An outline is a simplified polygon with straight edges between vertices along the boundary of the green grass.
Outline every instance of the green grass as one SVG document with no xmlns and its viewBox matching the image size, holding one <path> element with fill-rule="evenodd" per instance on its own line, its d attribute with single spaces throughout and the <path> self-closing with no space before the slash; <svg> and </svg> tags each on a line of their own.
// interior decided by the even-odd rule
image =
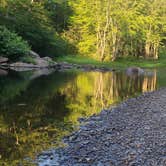
<svg viewBox="0 0 166 166">
<path fill-rule="evenodd" d="M 65 56 L 59 57 L 56 59 L 54 59 L 58 62 L 66 62 L 75 64 L 79 64 L 83 65 L 85 64 L 94 65 L 100 67 L 104 66 L 103 67 L 120 68 L 125 68 L 131 66 L 136 66 L 144 68 L 151 68 L 166 67 L 166 52 L 164 53 L 162 53 L 162 54 L 158 60 L 149 60 L 133 58 L 129 57 L 127 58 L 120 58 L 113 62 L 101 62 L 94 59 L 88 57 L 78 56 Z"/>
</svg>

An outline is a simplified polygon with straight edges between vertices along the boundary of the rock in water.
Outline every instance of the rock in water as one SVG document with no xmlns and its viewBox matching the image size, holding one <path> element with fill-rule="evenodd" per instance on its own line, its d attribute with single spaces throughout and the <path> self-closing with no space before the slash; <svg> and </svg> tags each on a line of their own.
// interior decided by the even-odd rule
<svg viewBox="0 0 166 166">
<path fill-rule="evenodd" d="M 144 73 L 144 70 L 139 67 L 129 67 L 128 69 L 127 67 L 126 74 L 130 76 L 136 75 L 140 75 Z"/>
</svg>

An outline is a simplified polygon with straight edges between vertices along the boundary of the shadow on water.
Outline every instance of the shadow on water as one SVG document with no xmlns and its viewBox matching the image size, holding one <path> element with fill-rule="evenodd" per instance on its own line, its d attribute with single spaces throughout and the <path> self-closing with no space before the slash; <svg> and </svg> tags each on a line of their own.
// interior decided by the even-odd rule
<svg viewBox="0 0 166 166">
<path fill-rule="evenodd" d="M 11 72 L 6 76 L 0 76 L 0 165 L 10 165 L 14 166 L 20 163 L 26 163 L 25 157 L 33 158 L 38 153 L 52 147 L 62 146 L 61 139 L 72 131 L 78 124 L 78 118 L 83 117 L 87 117 L 99 113 L 102 109 L 107 108 L 130 97 L 135 96 L 143 92 L 152 91 L 158 88 L 158 85 L 162 84 L 166 79 L 158 79 L 159 72 L 156 70 L 146 71 L 145 75 L 137 76 L 128 76 L 123 72 L 108 72 L 104 73 L 98 72 L 55 72 L 51 74 L 42 76 L 38 75 L 38 77 L 32 72 L 25 72 L 21 73 Z"/>
</svg>

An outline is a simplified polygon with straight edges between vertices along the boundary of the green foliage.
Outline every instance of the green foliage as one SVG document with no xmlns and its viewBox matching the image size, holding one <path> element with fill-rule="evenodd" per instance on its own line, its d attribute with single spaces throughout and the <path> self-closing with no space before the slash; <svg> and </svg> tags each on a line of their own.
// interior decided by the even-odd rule
<svg viewBox="0 0 166 166">
<path fill-rule="evenodd" d="M 11 60 L 17 60 L 19 57 L 24 56 L 28 54 L 30 50 L 30 48 L 27 42 L 25 41 L 19 36 L 16 33 L 12 32 L 11 32 L 6 28 L 2 26 L 0 26 L 0 54 L 4 56 L 9 58 Z"/>
<path fill-rule="evenodd" d="M 15 18 L 13 26 L 14 30 L 20 34 L 25 39 L 29 42 L 32 47 L 32 49 L 40 54 L 41 56 L 48 55 L 50 50 L 49 48 L 51 47 L 52 40 L 54 40 L 52 35 L 54 32 L 50 23 L 50 19 L 47 16 L 47 12 L 44 8 L 41 3 L 35 3 L 31 4 L 31 2 L 26 0 L 22 1 L 16 1 L 18 0 L 10 2 L 8 6 L 10 11 L 10 17 L 11 17 Z"/>
<path fill-rule="evenodd" d="M 62 32 L 65 30 L 69 29 L 68 28 L 70 15 L 72 14 L 72 10 L 69 4 L 69 1 L 67 0 L 45 0 L 44 2 L 44 6 L 46 10 L 47 10 L 49 14 L 49 18 L 52 20 L 52 24 L 56 31 L 61 33 Z"/>
<path fill-rule="evenodd" d="M 63 30 L 67 28 L 67 17 L 69 17 L 69 6 L 63 1 L 62 3 L 57 1 L 51 0 L 52 1 L 45 0 L 41 2 L 36 1 L 32 2 L 29 0 L 16 0 L 14 1 L 4 0 L 6 5 L 3 5 L 0 9 L 0 10 L 2 14 L 0 14 L 0 24 L 5 25 L 12 30 L 16 31 L 19 35 L 20 35 L 31 45 L 32 49 L 33 50 L 38 53 L 42 56 L 53 56 L 62 55 L 66 54 L 68 41 L 64 39 L 62 34 L 59 34 L 63 32 Z"/>
</svg>

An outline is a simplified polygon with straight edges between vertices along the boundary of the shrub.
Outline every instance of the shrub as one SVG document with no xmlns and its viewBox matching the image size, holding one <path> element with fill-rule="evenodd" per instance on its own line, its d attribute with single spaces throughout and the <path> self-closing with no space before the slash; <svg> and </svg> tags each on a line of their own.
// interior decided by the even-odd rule
<svg viewBox="0 0 166 166">
<path fill-rule="evenodd" d="M 30 48 L 27 42 L 22 39 L 22 37 L 18 36 L 16 33 L 9 31 L 6 27 L 2 26 L 0 26 L 0 55 L 2 55 L 9 58 L 9 59 L 13 61 L 14 60 L 16 60 L 22 56 L 28 55 L 28 54 L 30 50 Z"/>
</svg>

